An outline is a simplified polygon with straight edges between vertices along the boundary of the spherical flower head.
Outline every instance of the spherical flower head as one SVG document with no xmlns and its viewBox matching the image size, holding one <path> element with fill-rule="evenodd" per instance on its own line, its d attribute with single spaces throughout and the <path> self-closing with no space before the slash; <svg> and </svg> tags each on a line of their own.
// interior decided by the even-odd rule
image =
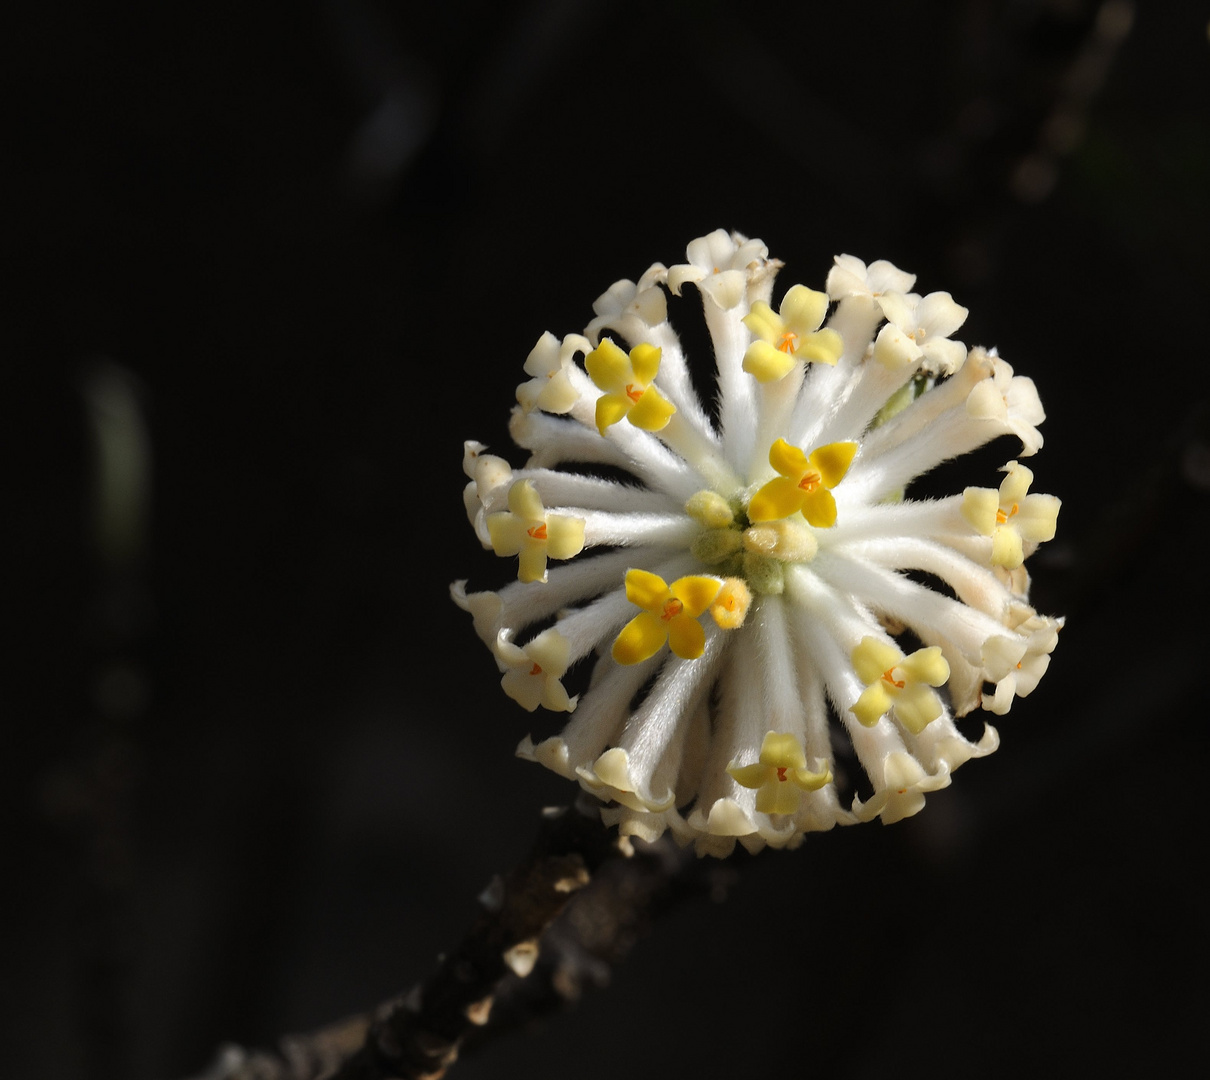
<svg viewBox="0 0 1210 1080">
<path fill-rule="evenodd" d="M 954 720 L 977 709 L 1002 715 L 1040 685 L 1064 623 L 1030 608 L 1025 561 L 1056 531 L 1059 499 L 1032 491 L 1034 472 L 1011 460 L 1000 485 L 922 501 L 912 499 L 912 481 L 935 466 L 1005 436 L 1027 457 L 1040 450 L 1043 413 L 1036 388 L 995 353 L 953 340 L 967 313 L 945 292 L 914 294 L 915 277 L 887 263 L 837 255 L 823 290 L 795 283 L 776 301 L 772 287 L 779 266 L 761 242 L 719 230 L 688 244 L 686 264 L 653 266 L 601 294 L 584 334 L 542 335 L 526 361 L 509 432 L 530 457 L 516 467 L 469 441 L 464 456 L 466 513 L 482 542 L 503 556 L 518 556 L 518 579 L 495 592 L 451 588 L 500 667 L 503 691 L 547 729 L 522 740 L 518 753 L 559 773 L 603 800 L 605 823 L 648 842 L 666 833 L 704 854 L 796 846 L 807 833 L 878 818 L 887 824 L 917 813 L 963 763 L 997 749 L 995 728 L 968 740 Z M 717 367 L 716 410 L 702 404 L 668 312 L 669 297 L 685 306 L 699 301 Z M 564 686 L 581 665 L 592 669 L 578 698 Z"/>
</svg>

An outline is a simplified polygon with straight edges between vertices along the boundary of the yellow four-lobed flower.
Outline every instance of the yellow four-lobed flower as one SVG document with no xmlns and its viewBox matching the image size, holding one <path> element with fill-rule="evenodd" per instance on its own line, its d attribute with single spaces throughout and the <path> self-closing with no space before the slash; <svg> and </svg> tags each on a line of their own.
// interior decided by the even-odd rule
<svg viewBox="0 0 1210 1080">
<path fill-rule="evenodd" d="M 523 582 L 544 582 L 547 576 L 546 567 L 548 557 L 562 560 L 572 558 L 583 549 L 585 541 L 585 520 L 565 515 L 547 514 L 538 493 L 527 479 L 513 483 L 509 490 L 508 499 L 509 510 L 487 515 L 487 526 L 493 550 L 500 556 L 520 555 L 518 579 Z"/>
<path fill-rule="evenodd" d="M 1010 570 L 1020 567 L 1025 559 L 1025 545 L 1051 540 L 1055 537 L 1060 500 L 1054 496 L 1042 494 L 1027 494 L 1035 474 L 1029 469 L 1014 460 L 1003 467 L 1007 474 L 999 489 L 968 487 L 963 491 L 962 514 L 976 531 L 992 538 L 991 564 Z"/>
<path fill-rule="evenodd" d="M 698 619 L 714 602 L 723 584 L 718 578 L 697 575 L 683 576 L 669 585 L 659 575 L 639 569 L 629 569 L 625 577 L 626 599 L 644 609 L 622 629 L 612 647 L 612 656 L 619 664 L 632 665 L 650 658 L 667 642 L 674 654 L 684 659 L 696 659 L 704 653 L 705 632 Z"/>
<path fill-rule="evenodd" d="M 663 429 L 676 411 L 675 407 L 652 383 L 658 373 L 662 349 L 642 342 L 628 354 L 607 337 L 585 359 L 586 371 L 596 386 L 606 393 L 596 402 L 595 421 L 602 436 L 606 429 L 624 419 L 642 430 L 658 431 Z"/>
<path fill-rule="evenodd" d="M 770 731 L 764 736 L 757 764 L 744 765 L 730 764 L 726 770 L 736 782 L 746 788 L 757 790 L 755 809 L 763 813 L 790 814 L 797 811 L 802 793 L 818 790 L 833 780 L 831 772 L 825 765 L 822 771 L 816 772 L 808 769 L 805 755 L 799 740 L 792 735 Z"/>
<path fill-rule="evenodd" d="M 772 521 L 788 517 L 800 511 L 812 527 L 827 528 L 835 524 L 837 514 L 835 500 L 830 491 L 844 478 L 857 450 L 857 442 L 836 442 L 820 447 L 809 455 L 780 437 L 772 445 L 769 455 L 770 464 L 780 475 L 762 486 L 751 500 L 748 510 L 749 519 L 754 522 Z"/>
<path fill-rule="evenodd" d="M 764 300 L 753 303 L 749 312 L 742 321 L 755 336 L 743 359 L 743 369 L 762 383 L 775 382 L 785 377 L 798 361 L 835 365 L 843 351 L 843 339 L 834 329 L 819 329 L 828 311 L 828 295 L 797 284 L 786 293 L 776 313 Z"/>
<path fill-rule="evenodd" d="M 896 719 L 913 734 L 918 734 L 944 711 L 942 703 L 934 688 L 942 685 L 949 679 L 950 669 L 938 646 L 922 648 L 906 656 L 893 645 L 872 636 L 865 636 L 853 651 L 851 658 L 854 670 L 867 687 L 850 708 L 859 721 L 868 728 L 893 708 Z"/>
</svg>

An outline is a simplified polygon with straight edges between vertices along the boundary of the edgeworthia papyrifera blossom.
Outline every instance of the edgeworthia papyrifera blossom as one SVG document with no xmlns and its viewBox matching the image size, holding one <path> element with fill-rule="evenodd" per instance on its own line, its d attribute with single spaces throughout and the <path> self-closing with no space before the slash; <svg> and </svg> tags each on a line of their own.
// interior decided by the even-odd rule
<svg viewBox="0 0 1210 1080">
<path fill-rule="evenodd" d="M 1039 451 L 1044 414 L 1034 385 L 995 353 L 953 339 L 968 313 L 945 292 L 912 293 L 915 278 L 889 264 L 838 255 L 821 291 L 796 283 L 774 304 L 775 261 L 761 242 L 719 230 L 688 245 L 687 264 L 651 267 L 637 282 L 619 281 L 597 300 L 585 335 L 542 336 L 526 361 L 510 431 L 530 459 L 518 470 L 473 441 L 465 445 L 466 511 L 484 547 L 511 561 L 519 579 L 494 592 L 451 589 L 498 663 L 505 692 L 524 708 L 568 712 L 562 732 L 523 740 L 518 753 L 578 782 L 607 803 L 602 816 L 626 835 L 651 840 L 666 832 L 708 854 L 797 845 L 807 832 L 879 817 L 888 823 L 916 813 L 962 762 L 994 751 L 999 737 L 989 724 L 972 743 L 954 722 L 979 707 L 1001 715 L 1041 679 L 1063 623 L 1030 608 L 1024 560 L 1055 531 L 1059 500 L 1030 490 L 1035 474 L 1012 459 L 1000 484 L 920 502 L 904 496 L 908 483 L 940 463 L 1007 435 L 1018 459 Z M 711 415 L 693 388 L 687 359 L 668 319 L 668 301 L 691 283 L 699 294 L 717 365 L 717 408 Z M 592 668 L 583 693 L 572 696 L 562 681 L 578 663 Z"/>
</svg>

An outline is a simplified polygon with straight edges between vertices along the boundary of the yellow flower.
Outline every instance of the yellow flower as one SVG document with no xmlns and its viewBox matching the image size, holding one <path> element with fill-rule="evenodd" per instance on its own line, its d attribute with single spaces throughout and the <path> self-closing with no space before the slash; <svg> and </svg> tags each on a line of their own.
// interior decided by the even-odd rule
<svg viewBox="0 0 1210 1080">
<path fill-rule="evenodd" d="M 871 636 L 865 636 L 853 651 L 851 659 L 856 674 L 867 686 L 850 710 L 864 726 L 871 727 L 892 708 L 898 721 L 913 734 L 918 734 L 943 713 L 943 706 L 934 688 L 942 685 L 949 679 L 950 669 L 938 646 L 923 648 L 905 657 L 895 646 Z"/>
<path fill-rule="evenodd" d="M 620 632 L 612 647 L 612 656 L 619 664 L 632 665 L 652 657 L 667 641 L 673 653 L 684 659 L 697 659 L 704 652 L 705 632 L 698 619 L 714 601 L 722 586 L 718 578 L 694 575 L 680 578 L 669 585 L 658 575 L 639 569 L 630 569 L 625 576 L 626 599 L 643 609 Z"/>
<path fill-rule="evenodd" d="M 508 510 L 487 515 L 487 527 L 493 550 L 500 556 L 520 555 L 518 577 L 521 582 L 542 582 L 546 580 L 546 558 L 569 559 L 583 550 L 585 539 L 585 519 L 561 515 L 547 515 L 537 491 L 528 480 L 515 482 L 508 491 Z"/>
<path fill-rule="evenodd" d="M 794 736 L 770 731 L 764 736 L 757 764 L 740 766 L 733 762 L 727 767 L 727 771 L 737 783 L 746 788 L 758 790 L 755 809 L 763 813 L 790 814 L 797 811 L 802 793 L 817 790 L 832 781 L 832 775 L 826 764 L 822 772 L 812 772 L 806 768 L 806 758 L 800 743 Z"/>
<path fill-rule="evenodd" d="M 1026 555 L 1025 543 L 1031 544 L 1030 551 L 1040 542 L 1054 539 L 1060 500 L 1051 495 L 1027 494 L 1034 475 L 1030 469 L 1014 461 L 1003 467 L 1007 475 L 998 490 L 969 487 L 963 493 L 962 514 L 976 531 L 992 538 L 991 565 L 1013 570 L 1021 566 Z"/>
<path fill-rule="evenodd" d="M 586 357 L 585 367 L 594 384 L 606 393 L 596 402 L 595 420 L 599 431 L 603 436 L 605 429 L 625 418 L 641 430 L 658 431 L 666 426 L 676 409 L 652 383 L 658 372 L 661 356 L 660 348 L 644 343 L 637 346 L 628 355 L 610 339 L 603 339 L 598 347 Z"/>
<path fill-rule="evenodd" d="M 742 320 L 756 338 L 748 348 L 743 359 L 743 369 L 762 383 L 778 381 L 792 370 L 796 361 L 813 362 L 835 365 L 843 351 L 843 341 L 835 329 L 820 329 L 828 307 L 828 295 L 797 284 L 787 292 L 776 314 L 763 300 L 753 303 L 749 313 Z"/>
<path fill-rule="evenodd" d="M 779 438 L 770 448 L 769 463 L 781 475 L 765 484 L 752 499 L 748 509 L 749 520 L 759 522 L 781 519 L 801 511 L 811 525 L 820 528 L 832 527 L 836 520 L 836 503 L 829 489 L 834 488 L 846 474 L 857 449 L 857 442 L 836 442 L 816 449 L 808 456 L 800 449 Z"/>
</svg>

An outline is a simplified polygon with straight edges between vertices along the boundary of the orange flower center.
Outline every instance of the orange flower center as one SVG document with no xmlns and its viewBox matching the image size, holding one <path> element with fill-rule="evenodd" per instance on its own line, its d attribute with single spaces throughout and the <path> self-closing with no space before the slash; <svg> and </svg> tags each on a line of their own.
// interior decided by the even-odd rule
<svg viewBox="0 0 1210 1080">
<path fill-rule="evenodd" d="M 786 773 L 788 767 L 784 766 L 780 767 L 776 767 L 777 778 L 779 782 L 785 782 L 787 779 Z"/>
<path fill-rule="evenodd" d="M 670 621 L 682 612 L 684 606 L 682 602 L 675 598 L 666 601 L 663 606 L 661 617 L 664 621 Z"/>
<path fill-rule="evenodd" d="M 1019 504 L 1014 502 L 1007 513 L 1002 509 L 998 509 L 996 515 L 997 524 L 1004 525 L 1013 516 L 1019 512 Z"/>
<path fill-rule="evenodd" d="M 527 534 L 532 538 L 538 540 L 548 540 L 547 524 L 544 522 L 527 529 Z"/>
<path fill-rule="evenodd" d="M 787 354 L 790 354 L 796 351 L 797 334 L 790 331 L 786 331 L 780 337 L 776 346 L 777 350 Z"/>
<path fill-rule="evenodd" d="M 903 689 L 905 685 L 905 680 L 895 680 L 893 676 L 894 669 L 893 667 L 886 670 L 880 678 L 898 689 Z"/>
<path fill-rule="evenodd" d="M 798 487 L 808 493 L 813 492 L 819 488 L 822 482 L 821 474 L 817 471 L 813 470 L 809 470 L 803 475 L 798 484 Z"/>
<path fill-rule="evenodd" d="M 640 388 L 636 388 L 634 384 L 627 384 L 625 388 L 625 393 L 632 401 L 637 403 L 645 391 Z"/>
<path fill-rule="evenodd" d="M 532 675 L 537 675 L 542 673 L 542 668 L 535 662 L 529 674 Z"/>
</svg>

